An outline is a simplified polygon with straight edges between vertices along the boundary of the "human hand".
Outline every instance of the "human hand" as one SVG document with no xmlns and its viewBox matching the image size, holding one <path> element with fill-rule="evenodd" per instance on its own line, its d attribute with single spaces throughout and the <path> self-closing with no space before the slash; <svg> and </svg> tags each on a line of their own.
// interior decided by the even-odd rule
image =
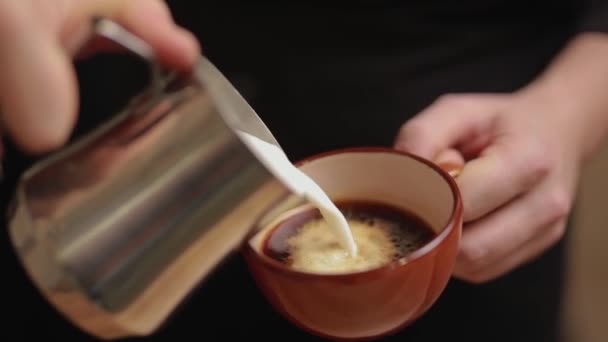
<svg viewBox="0 0 608 342">
<path fill-rule="evenodd" d="M 468 94 L 443 96 L 431 106 L 402 126 L 395 143 L 395 148 L 416 154 L 439 163 L 467 162 L 457 179 L 463 200 L 465 221 L 461 245 L 454 272 L 455 276 L 473 283 L 485 282 L 496 278 L 537 257 L 562 237 L 575 193 L 583 149 L 574 137 L 580 135 L 562 108 L 551 106 L 555 102 L 532 91 L 523 91 L 512 94 Z"/>
<path fill-rule="evenodd" d="M 162 63 L 177 70 L 186 70 L 193 65 L 199 53 L 198 43 L 192 35 L 175 24 L 165 3 L 158 0 L 0 0 L 0 107 L 3 135 L 9 135 L 18 146 L 30 153 L 43 153 L 60 146 L 67 140 L 75 122 L 78 104 L 78 93 L 77 82 L 71 60 L 77 56 L 90 34 L 90 21 L 95 16 L 102 16 L 113 20 L 122 25 L 148 43 L 154 50 Z"/>
</svg>

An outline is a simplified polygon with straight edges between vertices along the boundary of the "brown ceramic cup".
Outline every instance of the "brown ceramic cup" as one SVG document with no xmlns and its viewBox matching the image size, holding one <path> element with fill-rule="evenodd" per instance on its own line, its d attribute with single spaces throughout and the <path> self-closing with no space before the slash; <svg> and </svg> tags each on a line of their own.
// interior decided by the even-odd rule
<svg viewBox="0 0 608 342">
<path fill-rule="evenodd" d="M 372 339 L 393 333 L 405 327 L 425 313 L 439 297 L 451 277 L 462 229 L 462 203 L 456 183 L 449 173 L 433 163 L 412 155 L 383 148 L 356 148 L 329 152 L 315 156 L 297 164 L 300 169 L 318 183 L 334 201 L 343 200 L 356 200 L 379 201 L 413 213 L 426 222 L 435 233 L 434 238 L 407 256 L 378 268 L 354 273 L 328 274 L 318 274 L 297 271 L 262 253 L 264 243 L 280 224 L 294 215 L 299 211 L 298 207 L 285 211 L 252 235 L 243 248 L 244 256 L 252 275 L 261 291 L 275 309 L 294 324 L 315 335 L 336 340 Z"/>
</svg>

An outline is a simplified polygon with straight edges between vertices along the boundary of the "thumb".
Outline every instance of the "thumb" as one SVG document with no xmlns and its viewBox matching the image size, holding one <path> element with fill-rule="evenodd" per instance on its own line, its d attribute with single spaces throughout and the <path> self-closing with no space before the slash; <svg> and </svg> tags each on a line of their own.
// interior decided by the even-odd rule
<svg viewBox="0 0 608 342">
<path fill-rule="evenodd" d="M 455 177 L 459 175 L 464 167 L 465 163 L 465 160 L 463 156 L 458 150 L 450 148 L 442 151 L 438 155 L 433 161 L 445 171 L 451 175 Z"/>
<path fill-rule="evenodd" d="M 0 105 L 2 113 L 3 129 L 20 147 L 29 152 L 36 153 L 43 152 L 64 142 L 74 122 L 77 104 L 76 93 L 76 79 L 68 59 L 49 30 L 45 30 L 40 24 L 31 21 L 31 13 L 16 8 L 3 17 L 10 21 L 4 23 L 4 29 L 0 30 L 0 43 L 6 53 L 0 54 Z"/>
<path fill-rule="evenodd" d="M 478 141 L 480 135 L 488 134 L 490 126 L 497 110 L 500 96 L 482 95 L 447 95 L 440 98 L 430 106 L 402 126 L 396 138 L 394 147 L 399 150 L 409 152 L 430 160 L 436 160 L 443 151 L 452 148 L 458 149 L 463 145 L 473 141 Z"/>
</svg>

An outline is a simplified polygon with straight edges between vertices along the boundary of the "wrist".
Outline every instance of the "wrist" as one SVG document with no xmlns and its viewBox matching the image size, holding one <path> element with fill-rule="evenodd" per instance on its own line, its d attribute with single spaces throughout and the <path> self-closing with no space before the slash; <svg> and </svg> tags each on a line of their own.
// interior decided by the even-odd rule
<svg viewBox="0 0 608 342">
<path fill-rule="evenodd" d="M 577 155 L 583 162 L 593 155 L 601 143 L 608 134 L 608 36 L 601 34 L 583 34 L 573 39 L 540 77 L 518 93 L 525 98 L 534 101 L 540 108 L 540 112 L 547 117 L 542 119 L 552 127 L 557 127 L 563 141 L 576 151 Z"/>
</svg>

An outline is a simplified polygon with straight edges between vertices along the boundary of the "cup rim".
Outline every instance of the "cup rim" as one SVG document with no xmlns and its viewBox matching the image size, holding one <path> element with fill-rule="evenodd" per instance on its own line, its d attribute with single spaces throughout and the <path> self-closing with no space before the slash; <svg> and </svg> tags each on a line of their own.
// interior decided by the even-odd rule
<svg viewBox="0 0 608 342">
<path fill-rule="evenodd" d="M 441 176 L 450 188 L 452 194 L 453 200 L 452 210 L 446 223 L 435 237 L 418 249 L 411 253 L 397 260 L 394 260 L 384 265 L 361 271 L 340 273 L 320 273 L 295 270 L 257 251 L 250 243 L 251 235 L 245 243 L 245 248 L 248 253 L 253 253 L 255 258 L 266 265 L 279 272 L 286 273 L 292 276 L 311 279 L 312 278 L 318 279 L 319 278 L 339 280 L 351 279 L 354 277 L 372 277 L 392 271 L 397 268 L 402 268 L 421 259 L 430 253 L 443 243 L 456 227 L 458 222 L 462 219 L 463 213 L 463 206 L 460 191 L 456 182 L 453 176 L 436 164 L 425 158 L 421 157 L 409 152 L 397 150 L 393 148 L 369 146 L 362 146 L 358 147 L 353 147 L 339 148 L 315 154 L 293 163 L 297 168 L 308 163 L 327 157 L 348 153 L 385 153 L 407 157 L 425 165 Z M 264 236 L 265 241 L 268 236 Z"/>
</svg>

